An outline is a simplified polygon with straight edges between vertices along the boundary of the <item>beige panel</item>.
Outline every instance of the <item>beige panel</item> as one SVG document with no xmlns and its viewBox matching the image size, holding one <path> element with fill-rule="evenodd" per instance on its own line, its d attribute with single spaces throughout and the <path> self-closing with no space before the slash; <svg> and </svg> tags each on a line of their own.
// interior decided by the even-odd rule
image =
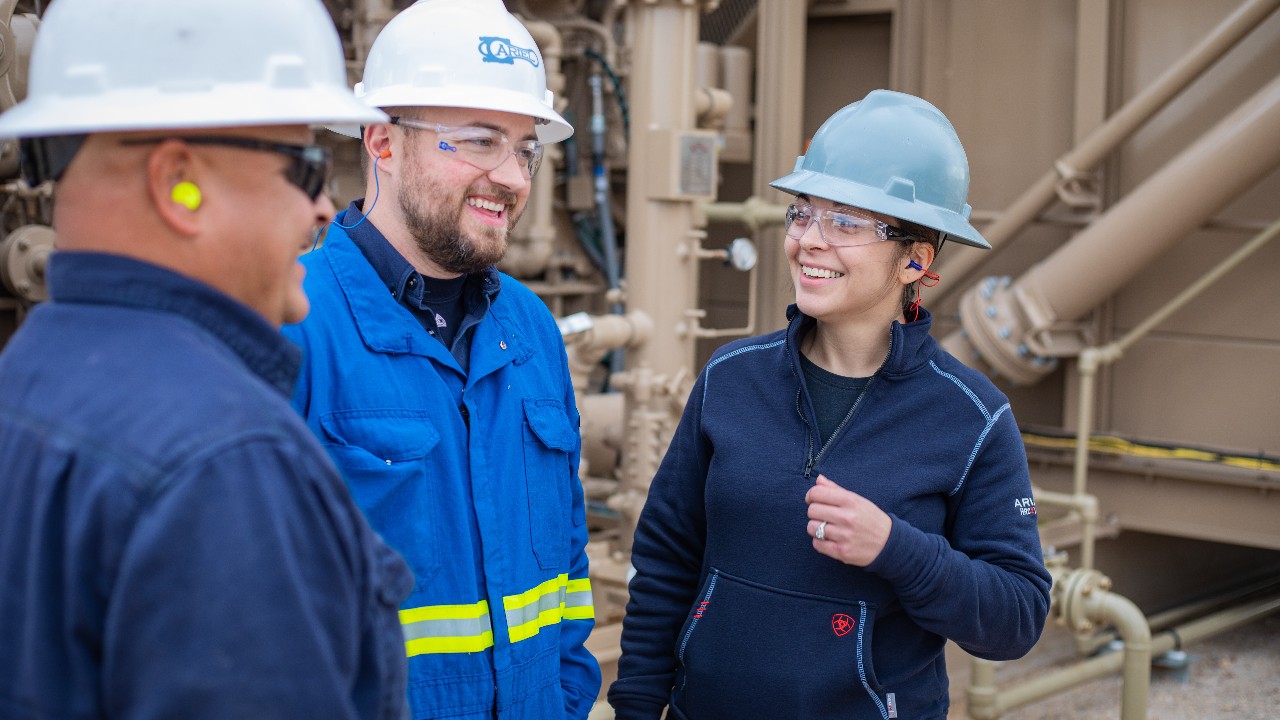
<svg viewBox="0 0 1280 720">
<path fill-rule="evenodd" d="M 1280 345 L 1157 333 L 1139 342 L 1113 367 L 1112 420 L 1109 427 L 1099 429 L 1130 437 L 1177 442 L 1219 449 L 1280 455 Z"/>
<path fill-rule="evenodd" d="M 842 107 L 861 98 L 874 89 L 889 88 L 891 23 L 888 14 L 837 17 L 824 16 L 811 18 L 808 24 L 805 88 L 804 138 L 811 138 L 823 121 Z"/>
<path fill-rule="evenodd" d="M 1172 155 L 1190 143 L 1269 80 L 1280 75 L 1280 13 L 1274 13 L 1188 89 L 1184 96 L 1174 101 L 1134 138 L 1122 153 L 1122 183 L 1125 190 L 1131 189 Z M 1124 30 L 1125 65 L 1123 83 L 1126 98 L 1155 78 L 1240 5 L 1240 0 L 1206 0 L 1171 4 L 1165 0 L 1126 0 Z M 1280 193 L 1280 178 L 1273 176 L 1260 191 L 1251 193 L 1246 205 L 1234 205 L 1225 212 L 1243 212 L 1257 220 L 1269 220 L 1275 216 L 1274 198 Z"/>
<path fill-rule="evenodd" d="M 1280 240 L 1272 242 L 1208 289 L 1193 302 L 1170 317 L 1158 329 L 1161 333 L 1194 335 L 1203 341 L 1232 340 L 1267 342 L 1280 351 L 1280 313 L 1273 311 L 1280 306 L 1280 284 L 1273 275 L 1280 266 Z M 1253 234 L 1219 231 L 1199 231 L 1160 257 L 1150 271 L 1134 277 L 1117 296 L 1115 321 L 1118 335 L 1133 327 L 1249 239 Z"/>
<path fill-rule="evenodd" d="M 1072 144 L 1076 4 L 1074 0 L 1042 0 L 1035 2 L 1010 2 L 1003 0 L 967 0 L 929 5 L 924 97 L 938 106 L 954 124 L 969 156 L 971 175 L 970 204 L 977 210 L 999 209 L 1015 198 Z"/>
</svg>

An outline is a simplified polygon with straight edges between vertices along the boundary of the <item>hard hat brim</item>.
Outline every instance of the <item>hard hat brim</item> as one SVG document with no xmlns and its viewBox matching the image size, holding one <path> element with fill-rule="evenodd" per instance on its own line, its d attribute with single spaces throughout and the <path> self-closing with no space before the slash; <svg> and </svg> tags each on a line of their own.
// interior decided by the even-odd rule
<svg viewBox="0 0 1280 720">
<path fill-rule="evenodd" d="M 966 218 L 957 213 L 928 203 L 905 200 L 885 193 L 882 189 L 808 170 L 798 170 L 769 183 L 771 187 L 793 195 L 806 195 L 812 198 L 822 198 L 901 219 L 934 229 L 946 234 L 947 240 L 983 249 L 991 249 L 990 245 Z"/>
<path fill-rule="evenodd" d="M 222 92 L 162 93 L 152 89 L 116 92 L 109 104 L 98 97 L 70 98 L 64 96 L 29 98 L 0 115 L 0 138 L 33 137 L 72 134 L 195 128 L 242 127 L 273 125 L 294 125 L 321 126 L 345 123 L 363 124 L 386 121 L 387 115 L 359 101 L 344 88 L 309 87 L 293 90 L 247 85 L 241 88 L 228 87 Z M 148 107 L 148 113 L 139 114 L 138 107 Z"/>
<path fill-rule="evenodd" d="M 546 122 L 535 124 L 535 132 L 539 141 L 545 145 L 560 142 L 573 135 L 574 128 L 558 113 L 524 93 L 498 89 L 486 90 L 482 95 L 469 87 L 431 87 L 427 88 L 389 88 L 384 91 L 373 91 L 363 97 L 363 101 L 374 107 L 384 108 L 403 107 L 448 107 L 498 111 L 526 115 Z M 347 123 L 343 124 L 333 123 L 329 129 L 349 137 L 359 137 L 359 125 Z"/>
</svg>

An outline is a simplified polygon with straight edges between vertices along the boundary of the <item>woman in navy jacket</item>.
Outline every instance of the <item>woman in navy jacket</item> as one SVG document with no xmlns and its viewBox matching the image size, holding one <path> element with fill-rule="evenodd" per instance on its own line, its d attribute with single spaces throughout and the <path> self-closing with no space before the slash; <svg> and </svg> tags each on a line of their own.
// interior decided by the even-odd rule
<svg viewBox="0 0 1280 720">
<path fill-rule="evenodd" d="M 946 718 L 949 700 L 943 646 L 949 638 L 977 657 L 1000 660 L 1022 657 L 1038 640 L 1048 611 L 1050 579 L 1043 565 L 1025 453 L 1008 401 L 987 378 L 951 357 L 929 336 L 930 314 L 918 305 L 918 283 L 938 278 L 928 270 L 944 240 L 989 248 L 967 219 L 968 164 L 954 129 L 938 110 L 918 97 L 876 90 L 827 119 L 792 172 L 772 185 L 797 197 L 787 212 L 786 253 L 797 297 L 786 330 L 729 344 L 717 351 L 697 380 L 671 445 L 651 488 L 633 543 L 634 566 L 617 679 L 608 694 L 618 718 L 659 718 L 667 705 L 673 718 Z"/>
</svg>

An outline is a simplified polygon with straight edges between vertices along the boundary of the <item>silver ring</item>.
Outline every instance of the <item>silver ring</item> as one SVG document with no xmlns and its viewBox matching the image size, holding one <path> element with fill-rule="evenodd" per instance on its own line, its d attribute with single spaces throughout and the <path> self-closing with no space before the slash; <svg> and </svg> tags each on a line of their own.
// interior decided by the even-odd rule
<svg viewBox="0 0 1280 720">
<path fill-rule="evenodd" d="M 828 522 L 824 520 L 825 521 L 821 521 L 815 533 L 815 538 L 818 540 L 825 540 L 825 528 Z"/>
</svg>

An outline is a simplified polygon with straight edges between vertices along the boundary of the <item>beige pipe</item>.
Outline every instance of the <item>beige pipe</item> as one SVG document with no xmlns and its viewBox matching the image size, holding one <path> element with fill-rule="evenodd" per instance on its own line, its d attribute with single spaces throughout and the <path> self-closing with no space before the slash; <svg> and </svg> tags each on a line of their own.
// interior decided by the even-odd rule
<svg viewBox="0 0 1280 720">
<path fill-rule="evenodd" d="M 1119 360 L 1127 349 L 1229 272 L 1280 234 L 1280 219 L 1250 240 L 1149 316 L 1120 338 L 1103 346 L 1086 348 L 1080 353 L 1077 365 L 1079 375 L 1076 441 L 1073 471 L 1073 493 L 1076 498 L 1092 497 L 1086 494 L 1089 460 L 1089 447 L 1094 413 L 1096 378 L 1099 367 Z M 1095 508 L 1094 515 L 1084 517 L 1081 551 L 1081 567 L 1093 568 L 1095 532 L 1097 517 Z"/>
<path fill-rule="evenodd" d="M 715 202 L 706 204 L 703 208 L 706 218 L 710 222 L 739 222 L 754 231 L 784 224 L 787 205 L 767 202 L 754 195 L 741 202 Z"/>
<path fill-rule="evenodd" d="M 977 720 L 994 720 L 1010 710 L 1120 670 L 1128 661 L 1127 655 L 1108 653 L 1075 664 L 1051 673 L 1037 677 L 1004 690 L 994 690 L 993 673 L 975 666 L 974 679 L 981 681 L 984 685 L 969 687 L 970 697 L 979 699 L 978 711 L 971 705 L 968 713 Z M 1280 594 L 1224 610 L 1156 634 L 1150 640 L 1148 657 L 1153 657 L 1196 641 L 1228 631 L 1280 610 Z"/>
<path fill-rule="evenodd" d="M 670 138 L 694 128 L 694 76 L 700 2 L 665 0 L 626 4 L 627 26 L 632 35 L 629 96 L 632 121 L 627 153 L 628 167 L 647 171 L 631 173 L 626 192 L 628 259 L 626 304 L 630 308 L 644 308 L 661 332 L 653 332 L 646 342 L 626 351 L 626 370 L 610 376 L 612 384 L 626 394 L 625 445 L 619 489 L 608 504 L 622 515 L 616 551 L 628 558 L 632 536 L 651 481 L 663 454 L 678 413 L 673 411 L 672 398 L 689 392 L 686 382 L 695 361 L 696 337 L 688 331 L 687 313 L 698 305 L 698 262 L 671 262 L 695 229 L 695 220 L 700 217 L 693 197 L 674 196 L 666 181 L 678 160 L 672 153 Z"/>
<path fill-rule="evenodd" d="M 728 91 L 719 88 L 703 86 L 697 89 L 694 99 L 694 108 L 698 127 L 712 129 L 722 129 L 724 121 L 734 102 Z"/>
<path fill-rule="evenodd" d="M 757 57 L 755 91 L 755 121 L 753 195 L 777 202 L 786 199 L 786 195 L 769 187 L 768 183 L 788 173 L 793 169 L 796 157 L 803 151 L 803 129 L 805 54 L 796 50 L 806 45 L 808 2 L 796 0 L 760 0 L 757 9 Z M 785 321 L 783 309 L 794 300 L 794 293 L 783 257 L 782 234 L 772 227 L 755 233 L 753 239 L 762 260 L 756 281 L 759 294 L 755 326 L 760 333 L 781 328 Z"/>
<path fill-rule="evenodd" d="M 753 72 L 751 51 L 742 47 L 727 45 L 720 48 L 721 62 L 721 85 L 732 97 L 732 104 L 725 119 L 723 133 L 725 144 L 722 155 L 722 161 L 745 162 L 751 161 L 751 116 L 752 78 Z"/>
<path fill-rule="evenodd" d="M 561 30 L 576 30 L 589 32 L 599 38 L 601 46 L 601 55 L 616 72 L 618 68 L 616 44 L 610 28 L 603 24 L 583 17 L 567 17 L 553 20 L 554 25 Z"/>
<path fill-rule="evenodd" d="M 1268 593 L 1275 594 L 1280 591 L 1280 578 L 1270 578 L 1217 595 L 1170 609 L 1148 617 L 1148 623 L 1153 632 L 1157 634 L 1191 618 L 1205 616 L 1209 611 L 1239 603 L 1245 599 Z M 1086 654 L 1091 654 L 1098 649 L 1108 646 L 1118 638 L 1116 632 L 1108 631 L 1091 636 L 1087 645 L 1081 651 Z"/>
<path fill-rule="evenodd" d="M 695 358 L 695 337 L 674 331 L 689 309 L 697 306 L 698 265 L 692 262 L 671 262 L 679 246 L 694 228 L 694 201 L 669 197 L 660 171 L 675 162 L 664 139 L 674 133 L 694 129 L 694 77 L 699 6 L 680 2 L 641 2 L 627 5 L 627 22 L 634 34 L 629 96 L 633 129 L 628 147 L 628 168 L 645 168 L 651 172 L 633 172 L 626 193 L 626 231 L 628 240 L 627 307 L 644 309 L 654 318 L 655 326 L 666 330 L 652 334 L 650 341 L 626 353 L 628 367 L 646 364 L 657 373 L 668 374 L 693 365 Z"/>
<path fill-rule="evenodd" d="M 1068 354 L 1080 350 L 1069 346 L 1056 347 L 1050 332 L 1062 321 L 1076 321 L 1157 258 L 1167 247 L 1191 232 L 1280 163 L 1280 78 L 1274 79 L 1064 247 L 1029 270 L 1013 287 L 976 286 L 961 299 L 962 330 L 945 337 L 942 346 L 965 362 L 984 361 L 996 372 L 1020 384 L 1030 384 L 1052 370 L 1041 356 Z"/>
<path fill-rule="evenodd" d="M 1248 0 L 1227 17 L 1196 46 L 1120 109 L 1076 147 L 1056 161 L 1054 168 L 1042 176 L 990 225 L 983 229 L 983 235 L 993 247 L 992 252 L 943 254 L 940 258 L 937 269 L 949 282 L 935 291 L 935 304 L 944 299 L 955 289 L 964 287 L 965 281 L 976 266 L 989 261 L 1010 238 L 1021 230 L 1055 199 L 1058 186 L 1067 176 L 1090 171 L 1150 118 L 1280 6 L 1280 0 Z"/>
<path fill-rule="evenodd" d="M 1084 492 L 1084 488 L 1080 487 L 1072 493 L 1060 493 L 1037 488 L 1033 488 L 1033 495 L 1037 504 L 1043 506 L 1054 506 L 1067 508 L 1080 520 L 1082 536 L 1080 565 L 1084 568 L 1092 568 L 1094 553 L 1094 543 L 1099 516 L 1099 503 L 1096 496 Z"/>
<path fill-rule="evenodd" d="M 526 212 L 513 232 L 513 241 L 499 264 L 500 269 L 518 278 L 530 278 L 544 274 L 554 253 L 555 229 L 553 220 L 555 192 L 553 167 L 559 154 L 557 147 L 549 147 L 544 161 L 547 167 L 533 179 Z M 520 18 L 542 53 L 549 89 L 555 94 L 557 107 L 562 110 L 565 103 L 563 96 L 565 79 L 561 69 L 563 46 L 559 30 L 549 22 Z"/>
</svg>

